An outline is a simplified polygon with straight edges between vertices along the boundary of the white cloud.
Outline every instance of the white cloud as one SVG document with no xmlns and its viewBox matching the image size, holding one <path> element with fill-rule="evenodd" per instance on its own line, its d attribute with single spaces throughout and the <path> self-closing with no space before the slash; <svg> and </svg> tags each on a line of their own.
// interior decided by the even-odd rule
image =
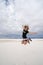
<svg viewBox="0 0 43 65">
<path fill-rule="evenodd" d="M 0 33 L 15 33 L 13 32 L 21 30 L 23 24 L 27 24 L 31 27 L 31 31 L 34 31 L 43 32 L 43 0 L 39 0 L 41 1 L 37 0 L 14 0 L 16 1 L 12 0 L 9 0 L 9 4 L 7 7 L 5 4 L 5 0 L 3 1 L 4 0 L 0 0 Z"/>
</svg>

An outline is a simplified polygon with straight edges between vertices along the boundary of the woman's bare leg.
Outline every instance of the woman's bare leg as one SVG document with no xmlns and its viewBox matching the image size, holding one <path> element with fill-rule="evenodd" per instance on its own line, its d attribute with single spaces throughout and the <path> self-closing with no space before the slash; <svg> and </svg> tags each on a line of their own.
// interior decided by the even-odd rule
<svg viewBox="0 0 43 65">
<path fill-rule="evenodd" d="M 32 41 L 30 37 L 29 39 L 31 41 Z"/>
</svg>

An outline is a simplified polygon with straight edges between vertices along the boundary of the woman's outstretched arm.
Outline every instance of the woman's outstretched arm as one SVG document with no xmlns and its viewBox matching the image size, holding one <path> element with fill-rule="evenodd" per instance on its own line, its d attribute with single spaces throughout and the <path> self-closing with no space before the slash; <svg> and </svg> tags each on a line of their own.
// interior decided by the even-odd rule
<svg viewBox="0 0 43 65">
<path fill-rule="evenodd" d="M 29 32 L 29 34 L 37 34 L 37 32 Z"/>
</svg>

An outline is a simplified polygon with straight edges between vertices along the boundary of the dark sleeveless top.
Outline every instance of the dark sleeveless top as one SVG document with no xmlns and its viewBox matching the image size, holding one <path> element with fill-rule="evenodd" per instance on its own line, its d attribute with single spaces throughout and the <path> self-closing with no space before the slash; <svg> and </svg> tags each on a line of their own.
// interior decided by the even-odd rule
<svg viewBox="0 0 43 65">
<path fill-rule="evenodd" d="M 28 37 L 26 36 L 28 32 L 29 34 L 29 31 L 27 31 L 23 30 L 22 37 L 23 38 L 25 39 L 26 38 Z"/>
</svg>

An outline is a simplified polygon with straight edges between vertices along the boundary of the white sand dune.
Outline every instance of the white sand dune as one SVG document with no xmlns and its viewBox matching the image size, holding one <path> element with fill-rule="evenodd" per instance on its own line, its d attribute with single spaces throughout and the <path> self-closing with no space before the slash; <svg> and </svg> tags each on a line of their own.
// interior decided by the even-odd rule
<svg viewBox="0 0 43 65">
<path fill-rule="evenodd" d="M 0 39 L 0 65 L 43 65 L 43 39 L 32 39 L 32 42 L 29 44 L 25 45 L 21 44 L 21 41 L 23 40 L 19 39 Z"/>
</svg>

